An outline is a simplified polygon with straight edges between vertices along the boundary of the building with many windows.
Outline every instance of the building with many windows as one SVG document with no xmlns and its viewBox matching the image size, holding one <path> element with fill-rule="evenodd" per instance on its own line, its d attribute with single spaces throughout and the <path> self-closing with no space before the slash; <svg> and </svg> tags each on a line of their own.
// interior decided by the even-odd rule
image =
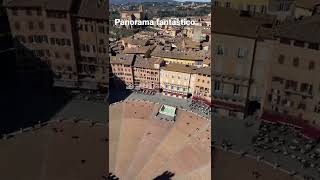
<svg viewBox="0 0 320 180">
<path fill-rule="evenodd" d="M 9 21 L 17 52 L 17 59 L 18 71 L 30 72 L 31 68 L 36 67 L 52 71 L 55 86 L 90 89 L 96 89 L 107 86 L 108 80 L 106 76 L 106 65 L 108 60 L 106 48 L 107 40 L 107 20 L 105 2 L 100 0 L 96 1 L 82 0 L 84 1 L 66 0 L 44 0 L 34 1 L 12 0 L 5 3 Z"/>
<path fill-rule="evenodd" d="M 269 4 L 269 0 L 217 0 L 213 2 L 214 4 L 214 6 L 219 7 L 231 8 L 241 10 L 246 10 L 254 12 L 265 13 L 267 12 L 267 8 Z"/>
<path fill-rule="evenodd" d="M 213 76 L 213 104 L 214 110 L 220 114 L 225 115 L 241 117 L 252 114 L 260 115 L 263 120 L 274 122 L 286 123 L 302 129 L 306 133 L 308 137 L 318 136 L 319 129 L 313 129 L 314 126 L 319 127 L 320 97 L 320 81 L 314 77 L 319 77 L 317 56 L 319 57 L 320 38 L 316 32 L 320 32 L 319 25 L 320 19 L 318 15 L 314 15 L 293 21 L 288 20 L 280 24 L 274 23 L 276 19 L 269 16 L 241 16 L 241 11 L 236 11 L 225 8 L 216 8 L 216 13 L 213 44 L 213 55 L 215 58 L 213 62 L 214 73 Z"/>
<path fill-rule="evenodd" d="M 243 15 L 241 11 L 234 10 L 226 8 L 215 7 L 215 16 L 213 32 L 214 33 L 213 44 L 213 55 L 214 59 L 213 64 L 213 88 L 214 110 L 220 114 L 228 116 L 244 117 L 247 113 L 247 109 L 250 104 L 263 104 L 262 100 L 264 96 L 263 91 L 265 90 L 256 87 L 264 86 L 258 83 L 266 81 L 256 80 L 253 74 L 266 67 L 263 63 L 259 63 L 255 64 L 256 49 L 258 42 L 258 38 L 266 37 L 269 29 L 263 27 L 272 27 L 274 22 L 274 18 L 267 16 L 251 16 Z M 256 71 L 253 69 L 259 69 Z"/>
<path fill-rule="evenodd" d="M 193 84 L 194 79 L 192 75 L 196 72 L 196 67 L 182 64 L 171 63 L 173 64 L 168 64 L 160 70 L 160 84 L 161 90 L 164 95 L 176 97 L 181 98 L 186 98 L 191 97 L 192 93 L 191 88 Z"/>
<path fill-rule="evenodd" d="M 78 78 L 79 85 L 84 88 L 96 87 L 104 84 L 108 82 L 108 69 L 107 65 L 109 62 L 107 49 L 108 45 L 108 31 L 106 19 L 107 15 L 104 2 L 100 0 L 102 2 L 93 2 L 88 0 L 86 1 L 82 1 L 78 10 L 77 14 L 74 15 L 76 27 L 75 28 L 75 32 L 77 32 L 75 36 L 76 42 L 78 48 L 76 52 L 79 59 L 77 60 Z"/>
<path fill-rule="evenodd" d="M 134 76 L 134 83 L 135 89 L 140 90 L 160 91 L 160 67 L 162 66 L 162 62 L 161 59 L 153 58 L 144 58 L 137 56 L 133 66 Z"/>
<path fill-rule="evenodd" d="M 118 80 L 118 82 L 123 82 L 125 86 L 129 89 L 133 89 L 134 88 L 134 84 L 133 67 L 136 57 L 135 55 L 131 55 L 117 54 L 117 56 L 112 56 L 110 62 L 112 69 L 113 75 L 115 80 Z"/>
<path fill-rule="evenodd" d="M 266 14 L 275 15 L 280 19 L 284 19 L 292 14 L 294 0 L 215 0 L 214 2 L 214 6 L 219 7 L 231 8 L 233 9 L 247 11 L 252 14 L 256 14 L 257 13 L 262 14 Z"/>
<path fill-rule="evenodd" d="M 212 75 L 211 67 L 206 67 L 204 68 L 198 68 L 192 76 L 193 80 L 193 84 L 192 84 L 191 88 L 193 99 L 200 100 L 209 105 L 212 105 L 211 96 L 211 73 Z"/>
<path fill-rule="evenodd" d="M 267 99 L 265 102 L 263 118 L 271 118 L 268 115 L 272 114 L 280 119 L 289 119 L 288 123 L 292 123 L 299 127 L 304 126 L 305 123 L 320 126 L 320 90 L 319 71 L 320 43 L 320 37 L 316 32 L 320 32 L 319 26 L 317 25 L 320 21 L 319 16 L 310 16 L 296 22 L 292 22 L 278 27 L 275 35 L 275 39 L 272 45 L 273 49 L 273 55 L 270 59 L 270 73 L 268 77 L 267 95 Z"/>
</svg>

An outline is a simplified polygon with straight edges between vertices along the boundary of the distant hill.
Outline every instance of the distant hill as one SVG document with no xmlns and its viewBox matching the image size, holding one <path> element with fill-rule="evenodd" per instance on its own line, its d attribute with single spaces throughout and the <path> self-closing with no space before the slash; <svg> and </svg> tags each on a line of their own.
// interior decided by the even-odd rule
<svg viewBox="0 0 320 180">
<path fill-rule="evenodd" d="M 121 4 L 132 3 L 136 3 L 151 2 L 159 2 L 157 3 L 166 2 L 173 2 L 173 0 L 109 0 L 110 4 Z"/>
</svg>

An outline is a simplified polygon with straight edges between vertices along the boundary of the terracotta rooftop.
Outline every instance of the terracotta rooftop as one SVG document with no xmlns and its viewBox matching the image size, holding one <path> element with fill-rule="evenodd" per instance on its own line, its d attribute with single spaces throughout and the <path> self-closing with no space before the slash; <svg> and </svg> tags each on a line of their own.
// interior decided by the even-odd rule
<svg viewBox="0 0 320 180">
<path fill-rule="evenodd" d="M 202 32 L 204 34 L 211 35 L 211 28 L 209 29 L 203 29 Z"/>
<path fill-rule="evenodd" d="M 293 40 L 297 40 L 304 41 L 312 43 L 320 43 L 320 34 L 317 32 L 320 32 L 320 18 L 319 14 L 314 16 L 308 17 L 304 17 L 303 19 L 282 24 L 276 28 L 276 37 L 281 37 L 288 38 Z"/>
<path fill-rule="evenodd" d="M 83 0 L 79 1 L 81 2 L 77 15 L 79 17 L 87 18 L 98 19 L 108 20 L 108 16 L 106 2 L 103 0 Z M 99 4 L 98 1 L 101 1 Z"/>
<path fill-rule="evenodd" d="M 129 38 L 123 38 L 122 40 L 126 43 L 133 45 L 147 46 L 146 45 L 148 44 L 149 40 L 145 38 L 141 39 L 142 38 L 136 39 L 132 37 L 127 37 Z"/>
<path fill-rule="evenodd" d="M 211 71 L 211 67 L 206 67 L 202 68 L 198 68 L 196 71 L 196 73 L 204 75 L 208 75 L 211 76 L 212 72 Z"/>
<path fill-rule="evenodd" d="M 203 60 L 205 57 L 204 53 L 200 52 L 193 52 L 195 51 L 189 52 L 179 51 L 175 49 L 176 50 L 168 51 L 163 50 L 163 46 L 157 46 L 151 54 L 151 56 L 155 57 L 168 58 L 179 59 L 188 60 L 192 60 L 203 61 Z"/>
<path fill-rule="evenodd" d="M 214 7 L 213 12 L 214 14 L 213 27 L 212 29 L 214 33 L 218 33 L 236 36 L 238 36 L 250 38 L 256 38 L 258 35 L 258 29 L 263 26 L 268 24 L 273 25 L 275 21 L 275 17 L 274 16 L 264 15 L 246 15 L 243 11 L 235 10 L 228 8 Z"/>
<path fill-rule="evenodd" d="M 141 31 L 136 34 L 134 35 L 148 36 L 154 36 L 155 32 L 145 31 Z"/>
<path fill-rule="evenodd" d="M 128 48 L 128 47 L 123 50 L 123 53 L 126 54 L 145 54 L 149 51 L 153 50 L 156 47 L 153 45 L 151 46 L 146 46 L 138 47 Z"/>
<path fill-rule="evenodd" d="M 211 64 L 211 58 L 205 58 L 203 64 L 210 66 Z"/>
<path fill-rule="evenodd" d="M 185 73 L 194 74 L 197 70 L 197 68 L 196 67 L 182 64 L 170 63 L 172 64 L 168 64 L 165 66 L 161 68 L 166 71 L 171 71 Z"/>
<path fill-rule="evenodd" d="M 200 42 L 194 41 L 192 39 L 186 38 L 182 41 L 182 43 L 185 47 L 196 48 L 200 48 L 201 44 Z"/>
<path fill-rule="evenodd" d="M 119 64 L 128 65 L 132 66 L 134 62 L 135 58 L 135 55 L 131 54 L 117 54 L 117 56 L 111 56 L 111 58 L 110 63 L 113 64 Z"/>
<path fill-rule="evenodd" d="M 153 69 L 157 69 L 153 66 L 156 64 L 160 64 L 161 60 L 157 58 L 148 58 L 136 57 L 136 59 L 134 63 L 134 67 L 140 68 Z"/>
</svg>

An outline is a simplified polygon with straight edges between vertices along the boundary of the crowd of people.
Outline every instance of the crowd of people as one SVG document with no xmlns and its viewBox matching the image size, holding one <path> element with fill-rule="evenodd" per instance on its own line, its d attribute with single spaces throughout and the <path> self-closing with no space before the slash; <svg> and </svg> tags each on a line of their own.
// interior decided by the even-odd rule
<svg viewBox="0 0 320 180">
<path fill-rule="evenodd" d="M 135 92 L 140 94 L 149 95 L 154 95 L 157 93 L 155 91 L 149 90 L 136 90 Z"/>
<path fill-rule="evenodd" d="M 107 96 L 105 95 L 107 94 L 98 93 L 82 92 L 77 92 L 73 94 L 76 94 L 75 98 L 79 100 L 87 101 L 100 102 L 106 101 Z"/>
<path fill-rule="evenodd" d="M 190 110 L 196 110 L 201 112 L 207 115 L 210 115 L 211 113 L 211 107 L 204 103 L 200 101 L 194 100 L 192 100 L 190 105 L 188 106 L 192 109 Z"/>
<path fill-rule="evenodd" d="M 320 156 L 320 145 L 319 140 L 309 139 L 301 135 L 298 129 L 293 128 L 286 125 L 280 124 L 271 124 L 262 122 L 257 135 L 252 138 L 253 149 L 256 153 L 271 152 L 275 154 L 283 154 L 280 156 L 285 156 L 294 160 L 300 163 L 301 167 L 304 169 L 308 168 L 312 168 L 318 172 L 318 179 L 320 176 L 320 166 L 319 162 Z M 305 179 L 315 179 L 312 177 L 306 176 Z"/>
</svg>

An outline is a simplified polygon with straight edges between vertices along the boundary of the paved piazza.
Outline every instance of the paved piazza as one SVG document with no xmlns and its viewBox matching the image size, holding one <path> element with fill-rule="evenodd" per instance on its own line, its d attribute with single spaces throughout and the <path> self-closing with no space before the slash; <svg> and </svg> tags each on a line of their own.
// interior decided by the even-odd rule
<svg viewBox="0 0 320 180">
<path fill-rule="evenodd" d="M 92 125 L 91 122 L 85 121 L 74 122 L 69 120 L 65 120 L 61 122 L 51 121 L 46 124 L 42 124 L 42 127 L 37 127 L 25 129 L 22 133 L 18 132 L 6 139 L 0 139 L 0 165 L 1 179 L 8 180 L 18 180 L 22 179 L 27 180 L 87 180 L 89 179 L 102 180 L 102 176 L 106 174 L 107 160 L 107 140 L 106 126 L 103 122 Z"/>
<path fill-rule="evenodd" d="M 276 132 L 272 132 L 273 136 L 283 138 L 287 141 L 286 145 L 289 155 L 284 155 L 284 150 L 282 146 L 279 150 L 270 143 L 271 148 L 267 149 L 262 149 L 257 151 L 254 145 L 255 143 L 253 139 L 260 134 L 264 126 L 261 121 L 252 116 L 245 119 L 245 120 L 225 118 L 219 116 L 213 115 L 214 122 L 213 131 L 213 139 L 215 146 L 220 147 L 226 146 L 229 152 L 216 154 L 219 155 L 228 156 L 224 158 L 235 157 L 239 157 L 241 153 L 247 153 L 250 158 L 250 162 L 254 161 L 261 166 L 270 167 L 272 170 L 274 166 L 278 167 L 272 171 L 279 171 L 280 175 L 282 172 L 284 175 L 293 174 L 298 174 L 293 177 L 315 178 L 319 175 L 316 161 L 318 157 L 316 153 L 320 146 L 316 145 L 311 152 L 305 154 L 301 154 L 301 149 L 293 151 L 289 149 L 290 139 L 294 139 L 294 132 L 288 131 L 288 135 L 284 136 Z M 160 94 L 152 95 L 147 95 L 136 93 L 131 93 L 126 99 L 125 101 L 130 100 L 134 100 L 147 101 L 167 104 L 172 106 L 179 107 L 188 111 L 193 112 L 207 118 L 211 119 L 212 118 L 198 111 L 191 110 L 189 104 L 192 103 L 188 100 L 164 96 Z M 302 137 L 298 137 L 296 138 L 306 146 L 308 141 Z M 314 163 L 312 165 L 312 158 L 310 158 L 312 153 L 316 155 L 313 158 Z M 303 161 L 307 161 L 308 166 L 304 167 Z M 261 162 L 257 162 L 257 158 L 261 158 Z M 236 159 L 231 158 L 230 162 Z M 222 159 L 225 157 L 219 157 Z"/>
<path fill-rule="evenodd" d="M 85 100 L 85 98 L 81 98 L 80 99 L 81 95 L 77 95 L 72 99 L 57 113 L 55 115 L 56 118 L 67 118 L 65 119 L 74 118 L 80 118 L 84 119 L 97 121 L 106 123 L 107 111 L 107 106 L 103 101 L 103 100 L 96 101 L 90 100 Z"/>
<path fill-rule="evenodd" d="M 211 124 L 209 120 L 199 116 L 197 114 L 177 108 L 176 117 L 176 121 L 174 122 L 161 119 L 157 116 L 161 104 L 139 100 L 133 100 L 130 97 L 124 101 L 110 105 L 110 113 L 109 124 L 110 128 L 109 137 L 109 161 L 110 171 L 121 179 L 151 179 L 156 177 L 166 171 L 174 173 L 173 179 L 207 179 L 211 179 L 210 161 L 211 151 Z"/>
<path fill-rule="evenodd" d="M 214 155 L 213 164 L 214 168 L 212 173 L 213 179 L 222 180 L 231 180 L 237 177 L 236 179 L 251 180 L 293 180 L 298 179 L 291 176 L 286 173 L 281 171 L 278 169 L 274 169 L 273 167 L 261 162 L 257 162 L 256 159 L 253 159 L 245 157 L 240 157 L 240 155 L 234 153 L 222 151 L 218 149 L 214 151 Z"/>
<path fill-rule="evenodd" d="M 198 109 L 191 109 L 190 104 L 191 104 L 191 100 L 189 99 L 183 99 L 172 97 L 165 96 L 161 94 L 158 93 L 154 95 L 147 95 L 139 93 L 133 92 L 125 99 L 128 100 L 141 100 L 153 102 L 157 103 L 164 104 L 172 106 L 189 111 L 193 112 L 207 119 L 211 120 L 211 116 L 210 114 L 206 114 Z"/>
</svg>

